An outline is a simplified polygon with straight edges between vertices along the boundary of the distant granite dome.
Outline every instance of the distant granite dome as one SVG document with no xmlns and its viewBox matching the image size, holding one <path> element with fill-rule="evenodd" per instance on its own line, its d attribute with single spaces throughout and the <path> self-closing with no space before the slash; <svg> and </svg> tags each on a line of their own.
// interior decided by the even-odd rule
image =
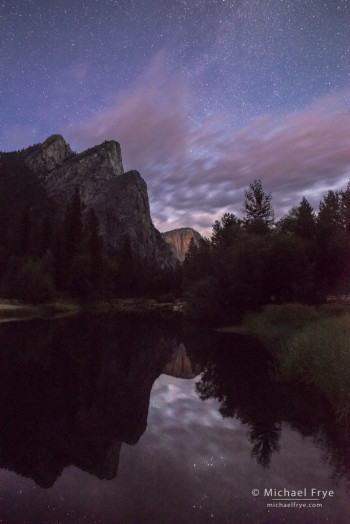
<svg viewBox="0 0 350 524">
<path fill-rule="evenodd" d="M 151 217 L 146 183 L 137 171 L 124 172 L 120 144 L 115 141 L 106 141 L 79 154 L 74 153 L 60 134 L 50 136 L 44 143 L 32 146 L 19 153 L 21 160 L 34 172 L 39 176 L 49 196 L 60 205 L 62 211 L 78 185 L 81 198 L 86 208 L 93 208 L 99 218 L 101 233 L 104 239 L 106 249 L 111 253 L 116 252 L 123 247 L 126 236 L 129 236 L 132 248 L 141 256 L 163 267 L 173 266 L 176 262 L 174 257 L 159 231 L 154 227 Z"/>
<path fill-rule="evenodd" d="M 180 228 L 168 232 L 162 233 L 164 239 L 170 247 L 170 248 L 175 258 L 181 262 L 183 262 L 190 245 L 192 238 L 197 246 L 198 246 L 202 237 L 198 232 L 191 228 Z"/>
<path fill-rule="evenodd" d="M 180 344 L 173 353 L 172 357 L 163 369 L 163 373 L 177 378 L 191 379 L 194 378 L 201 373 L 201 368 L 197 365 L 192 363 L 188 355 L 185 347 L 183 343 Z"/>
</svg>

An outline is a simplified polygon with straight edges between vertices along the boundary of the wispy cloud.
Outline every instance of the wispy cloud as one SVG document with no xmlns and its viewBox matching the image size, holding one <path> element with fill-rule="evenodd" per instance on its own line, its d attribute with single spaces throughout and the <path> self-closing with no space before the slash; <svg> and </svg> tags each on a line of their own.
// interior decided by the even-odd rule
<svg viewBox="0 0 350 524">
<path fill-rule="evenodd" d="M 240 212 L 244 189 L 254 178 L 261 178 L 265 189 L 272 192 L 277 215 L 299 202 L 305 193 L 313 205 L 317 205 L 325 189 L 340 186 L 350 171 L 350 92 L 344 92 L 318 101 L 308 109 L 279 120 L 267 115 L 260 117 L 241 129 L 228 129 L 222 116 L 215 113 L 200 123 L 192 121 L 190 115 L 191 94 L 185 79 L 166 73 L 165 56 L 159 55 L 132 89 L 119 93 L 114 106 L 84 123 L 72 123 L 67 133 L 73 146 L 80 149 L 92 146 L 105 140 L 114 139 L 121 143 L 125 169 L 138 169 L 148 184 L 152 215 L 156 226 L 162 230 L 188 225 L 206 232 L 215 219 L 220 217 L 224 211 Z"/>
</svg>

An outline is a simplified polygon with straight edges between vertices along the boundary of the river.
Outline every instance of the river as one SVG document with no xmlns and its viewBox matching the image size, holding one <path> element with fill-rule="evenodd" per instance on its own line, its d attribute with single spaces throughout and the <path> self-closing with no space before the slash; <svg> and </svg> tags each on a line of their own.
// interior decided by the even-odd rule
<svg viewBox="0 0 350 524">
<path fill-rule="evenodd" d="M 335 523 L 340 524 L 350 522 L 349 474 L 350 470 L 350 443 L 347 429 L 335 421 L 328 406 L 316 392 L 301 384 L 275 383 L 271 377 L 272 361 L 263 346 L 248 337 L 198 329 L 184 322 L 180 314 L 108 314 L 104 315 L 81 315 L 64 319 L 36 320 L 1 324 L 0 330 L 0 522 L 6 524 L 158 524 Z"/>
</svg>

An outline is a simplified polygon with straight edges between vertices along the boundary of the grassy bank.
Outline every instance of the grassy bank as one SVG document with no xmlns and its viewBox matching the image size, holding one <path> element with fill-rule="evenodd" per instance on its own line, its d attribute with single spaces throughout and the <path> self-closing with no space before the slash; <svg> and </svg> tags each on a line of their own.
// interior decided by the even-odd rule
<svg viewBox="0 0 350 524">
<path fill-rule="evenodd" d="M 339 305 L 309 306 L 293 304 L 279 306 L 268 306 L 258 313 L 251 313 L 245 317 L 241 326 L 228 328 L 224 330 L 250 334 L 261 340 L 274 356 L 275 368 L 274 373 L 276 380 L 301 381 L 314 386 L 319 389 L 332 406 L 338 419 L 350 422 L 350 306 Z"/>
<path fill-rule="evenodd" d="M 22 320 L 27 320 L 35 318 L 41 318 L 65 316 L 75 314 L 81 310 L 81 307 L 77 304 L 65 302 L 54 302 L 37 306 L 3 301 L 0 304 L 0 323 L 9 321 Z"/>
</svg>

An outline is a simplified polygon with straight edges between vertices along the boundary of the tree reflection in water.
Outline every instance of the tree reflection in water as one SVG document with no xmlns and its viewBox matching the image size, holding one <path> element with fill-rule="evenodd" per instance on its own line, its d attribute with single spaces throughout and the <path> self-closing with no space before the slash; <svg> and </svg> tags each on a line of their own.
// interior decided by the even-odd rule
<svg viewBox="0 0 350 524">
<path fill-rule="evenodd" d="M 317 392 L 302 384 L 278 383 L 272 379 L 270 355 L 260 344 L 249 337 L 201 330 L 182 324 L 178 317 L 119 314 L 111 317 L 93 315 L 60 320 L 11 323 L 0 327 L 0 405 L 1 421 L 0 444 L 0 466 L 32 478 L 42 487 L 51 487 L 65 468 L 71 464 L 100 478 L 113 479 L 117 473 L 121 443 L 136 444 L 146 429 L 151 390 L 156 379 L 164 371 L 175 376 L 189 378 L 202 371 L 196 390 L 202 400 L 213 398 L 220 402 L 219 411 L 224 418 L 235 417 L 247 426 L 252 455 L 261 466 L 268 467 L 274 453 L 278 452 L 283 423 L 287 423 L 303 436 L 311 436 L 321 449 L 325 459 L 332 465 L 335 477 L 349 476 L 349 439 L 345 428 L 335 423 L 329 408 Z"/>
<path fill-rule="evenodd" d="M 73 465 L 102 479 L 113 479 L 117 473 L 121 443 L 136 444 L 146 429 L 150 395 L 153 384 L 180 343 L 177 337 L 176 323 L 171 318 L 145 317 L 125 314 L 112 317 L 101 315 L 84 315 L 69 319 L 9 323 L 0 327 L 0 405 L 1 421 L 0 444 L 0 466 L 32 479 L 42 487 L 51 487 L 67 466 Z"/>
<path fill-rule="evenodd" d="M 336 424 L 330 408 L 318 392 L 305 384 L 277 382 L 273 377 L 273 363 L 270 355 L 258 341 L 248 336 L 228 333 L 208 332 L 203 337 L 203 332 L 197 333 L 192 329 L 188 329 L 186 343 L 191 359 L 199 364 L 203 370 L 200 381 L 196 385 L 196 392 L 203 401 L 213 397 L 220 402 L 219 411 L 223 417 L 235 417 L 248 426 L 248 435 L 252 445 L 252 454 L 260 465 L 268 468 L 273 453 L 278 452 L 282 423 L 287 423 L 304 437 L 311 436 L 316 444 L 322 449 L 324 459 L 333 466 L 336 479 L 344 475 L 349 478 L 350 464 L 350 443 L 346 428 L 340 424 Z"/>
</svg>

